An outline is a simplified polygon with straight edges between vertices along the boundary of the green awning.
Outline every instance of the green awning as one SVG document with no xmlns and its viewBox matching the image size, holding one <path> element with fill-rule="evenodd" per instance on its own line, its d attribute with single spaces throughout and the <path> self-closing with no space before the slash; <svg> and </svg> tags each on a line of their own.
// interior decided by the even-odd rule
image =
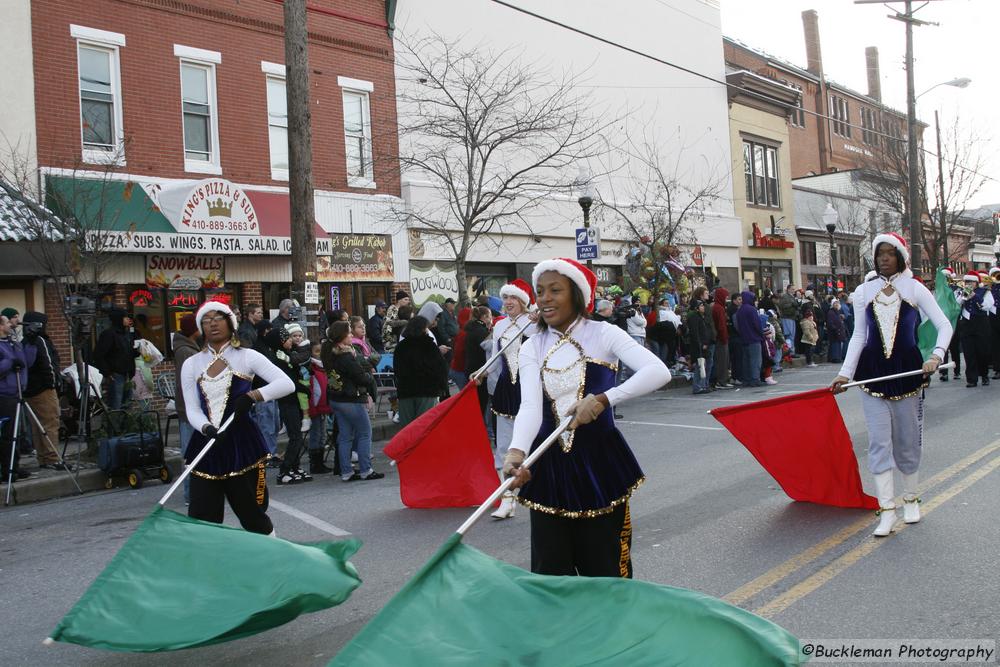
<svg viewBox="0 0 1000 667">
<path fill-rule="evenodd" d="M 138 183 L 131 181 L 49 175 L 46 180 L 46 206 L 65 220 L 76 220 L 81 227 L 89 231 L 112 232 L 130 232 L 175 233 L 175 229 Z"/>
</svg>

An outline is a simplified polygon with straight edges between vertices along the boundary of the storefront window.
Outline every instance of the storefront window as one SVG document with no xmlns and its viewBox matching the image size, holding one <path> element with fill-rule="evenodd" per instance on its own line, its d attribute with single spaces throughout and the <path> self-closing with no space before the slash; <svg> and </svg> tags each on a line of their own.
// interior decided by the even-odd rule
<svg viewBox="0 0 1000 667">
<path fill-rule="evenodd" d="M 742 268 L 743 278 L 741 287 L 747 288 L 759 294 L 768 289 L 772 293 L 778 293 L 784 290 L 791 282 L 791 276 L 792 266 L 790 261 L 774 260 L 750 260 L 742 261 Z"/>
<path fill-rule="evenodd" d="M 140 286 L 130 291 L 129 301 L 134 318 L 135 331 L 136 337 L 146 338 L 165 355 L 168 348 L 164 311 L 164 291 L 160 289 L 150 290 Z"/>
<path fill-rule="evenodd" d="M 215 300 L 232 305 L 239 304 L 239 286 L 230 286 L 223 289 L 211 290 L 175 290 L 158 288 L 150 289 L 143 285 L 131 285 L 129 289 L 129 306 L 135 317 L 136 335 L 151 341 L 167 357 L 172 357 L 171 337 L 173 333 L 180 330 L 180 321 L 187 312 L 194 314 L 206 300 Z"/>
</svg>

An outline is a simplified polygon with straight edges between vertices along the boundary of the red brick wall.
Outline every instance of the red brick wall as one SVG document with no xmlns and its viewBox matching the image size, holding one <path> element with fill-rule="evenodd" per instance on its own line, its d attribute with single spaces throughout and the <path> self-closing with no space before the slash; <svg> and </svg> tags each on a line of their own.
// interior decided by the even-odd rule
<svg viewBox="0 0 1000 667">
<path fill-rule="evenodd" d="M 221 52 L 222 61 L 216 68 L 222 177 L 241 183 L 285 184 L 271 181 L 268 140 L 265 74 L 261 70 L 261 61 L 284 63 L 282 5 L 271 0 L 46 0 L 32 4 L 32 13 L 39 164 L 72 168 L 81 167 L 81 149 L 76 40 L 70 36 L 70 24 L 125 34 L 126 44 L 120 52 L 127 171 L 132 174 L 179 178 L 204 178 L 184 171 L 179 62 L 173 50 L 175 44 Z M 392 41 L 384 28 L 310 10 L 310 83 L 313 93 L 314 186 L 318 188 L 347 191 L 342 95 L 337 76 L 371 81 L 375 87 L 370 99 L 376 156 L 398 154 Z M 338 11 L 384 24 L 384 2 L 373 0 L 311 0 L 310 7 Z M 378 177 L 378 192 L 399 194 L 398 169 Z"/>
</svg>

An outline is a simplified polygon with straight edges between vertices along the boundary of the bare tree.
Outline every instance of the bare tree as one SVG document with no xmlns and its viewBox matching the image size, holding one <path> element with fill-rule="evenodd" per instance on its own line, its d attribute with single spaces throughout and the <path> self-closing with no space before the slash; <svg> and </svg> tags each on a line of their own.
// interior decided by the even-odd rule
<svg viewBox="0 0 1000 667">
<path fill-rule="evenodd" d="M 396 54 L 400 89 L 397 96 L 400 140 L 399 167 L 428 182 L 433 196 L 394 213 L 413 233 L 444 246 L 454 258 L 460 300 L 467 302 L 466 256 L 477 243 L 489 239 L 498 244 L 506 233 L 535 234 L 546 232 L 529 222 L 530 212 L 552 201 L 554 194 L 569 192 L 575 185 L 579 165 L 604 151 L 603 130 L 617 120 L 597 121 L 588 111 L 587 100 L 576 93 L 574 76 L 552 77 L 510 50 L 469 49 L 434 35 L 409 41 L 401 38 Z"/>
<path fill-rule="evenodd" d="M 609 179 L 606 193 L 599 193 L 597 214 L 607 225 L 617 225 L 624 236 L 641 249 L 640 257 L 632 265 L 654 267 L 658 274 L 666 259 L 673 258 L 676 262 L 678 246 L 692 246 L 698 243 L 699 228 L 705 224 L 705 214 L 717 201 L 727 198 L 730 186 L 729 171 L 725 166 L 723 156 L 715 163 L 705 154 L 693 155 L 692 148 L 679 134 L 664 143 L 649 135 L 637 140 L 630 137 L 623 149 L 626 179 Z"/>
</svg>

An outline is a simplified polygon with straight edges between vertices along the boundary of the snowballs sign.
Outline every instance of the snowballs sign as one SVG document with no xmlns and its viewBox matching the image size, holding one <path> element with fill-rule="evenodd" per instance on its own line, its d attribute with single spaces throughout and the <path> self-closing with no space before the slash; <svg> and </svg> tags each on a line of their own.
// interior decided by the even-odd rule
<svg viewBox="0 0 1000 667">
<path fill-rule="evenodd" d="M 146 284 L 148 288 L 164 288 L 190 290 L 220 288 L 224 286 L 224 257 L 214 255 L 196 255 L 182 256 L 153 254 L 147 255 Z"/>
</svg>

